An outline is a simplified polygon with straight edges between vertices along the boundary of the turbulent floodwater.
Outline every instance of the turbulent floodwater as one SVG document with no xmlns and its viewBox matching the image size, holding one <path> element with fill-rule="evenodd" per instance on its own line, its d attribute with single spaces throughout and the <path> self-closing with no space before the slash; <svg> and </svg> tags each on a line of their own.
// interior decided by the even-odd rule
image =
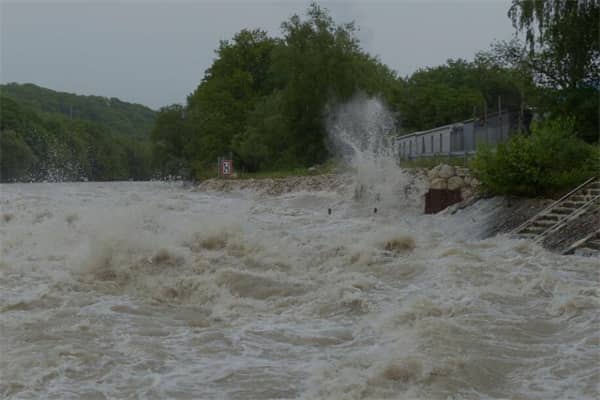
<svg viewBox="0 0 600 400">
<path fill-rule="evenodd" d="M 0 186 L 0 330 L 0 397 L 15 399 L 101 399 L 105 398 L 250 399 L 590 399 L 599 396 L 599 280 L 597 259 L 552 254 L 528 242 L 499 237 L 480 241 L 478 235 L 494 201 L 483 201 L 456 215 L 422 216 L 420 203 L 399 198 L 395 204 L 381 203 L 376 215 L 369 201 L 355 201 L 351 192 L 297 192 L 274 197 L 249 191 L 225 194 L 205 193 L 184 188 L 178 183 L 117 183 L 17 184 Z"/>
</svg>

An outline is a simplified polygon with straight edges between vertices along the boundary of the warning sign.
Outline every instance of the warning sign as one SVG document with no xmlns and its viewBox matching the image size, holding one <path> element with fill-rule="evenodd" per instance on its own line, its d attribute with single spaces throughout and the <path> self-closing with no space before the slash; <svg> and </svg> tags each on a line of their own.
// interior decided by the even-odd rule
<svg viewBox="0 0 600 400">
<path fill-rule="evenodd" d="M 232 160 L 221 160 L 221 175 L 224 176 L 231 176 L 233 172 L 233 164 Z"/>
</svg>

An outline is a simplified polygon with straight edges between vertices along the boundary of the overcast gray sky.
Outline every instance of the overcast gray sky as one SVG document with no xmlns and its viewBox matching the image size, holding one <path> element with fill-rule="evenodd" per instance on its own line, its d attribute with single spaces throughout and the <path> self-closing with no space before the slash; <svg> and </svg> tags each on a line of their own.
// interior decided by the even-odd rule
<svg viewBox="0 0 600 400">
<path fill-rule="evenodd" d="M 186 96 L 195 89 L 214 57 L 214 51 L 220 39 L 229 39 L 242 28 L 263 28 L 273 35 L 280 35 L 280 23 L 295 13 L 303 14 L 310 1 L 261 1 L 255 0 L 219 1 L 131 1 L 109 1 L 1 0 L 1 65 L 0 76 L 2 82 L 30 82 L 56 90 L 113 97 L 144 104 L 156 109 L 164 105 L 185 102 Z M 449 58 L 472 58 L 476 51 L 486 49 L 494 39 L 509 39 L 514 32 L 507 14 L 510 0 L 457 1 L 453 0 L 423 1 L 358 1 L 319 1 L 339 23 L 355 20 L 360 29 L 358 34 L 364 49 L 404 76 L 414 72 L 417 68 L 442 64 Z"/>
</svg>

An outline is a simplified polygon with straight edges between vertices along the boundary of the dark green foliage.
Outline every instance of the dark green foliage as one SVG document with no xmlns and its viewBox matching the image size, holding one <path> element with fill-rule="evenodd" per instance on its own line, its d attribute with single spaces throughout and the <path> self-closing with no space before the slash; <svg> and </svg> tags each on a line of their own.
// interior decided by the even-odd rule
<svg viewBox="0 0 600 400">
<path fill-rule="evenodd" d="M 486 104 L 489 112 L 495 112 L 498 108 L 499 98 L 503 109 L 519 110 L 523 96 L 519 81 L 515 76 L 513 69 L 500 66 L 480 54 L 472 63 L 464 60 L 450 60 L 444 65 L 433 68 L 422 69 L 416 72 L 407 79 L 400 100 L 400 108 L 402 116 L 402 126 L 405 131 L 423 130 L 471 118 L 475 115 L 483 115 Z"/>
<path fill-rule="evenodd" d="M 600 2 L 596 0 L 553 0 L 549 1 L 533 0 L 513 0 L 508 14 L 517 30 L 525 32 L 531 56 L 531 64 L 541 82 L 555 88 L 596 87 L 600 84 L 600 23 Z"/>
<path fill-rule="evenodd" d="M 85 96 L 55 91 L 32 84 L 24 84 L 10 83 L 0 86 L 0 91 L 2 95 L 18 103 L 23 107 L 34 111 L 42 117 L 61 115 L 67 119 L 91 121 L 103 126 L 109 132 L 119 136 L 140 139 L 147 139 L 154 123 L 155 112 L 149 108 L 142 105 L 124 102 L 116 98 L 108 98 L 97 96 Z"/>
<path fill-rule="evenodd" d="M 217 157 L 232 153 L 238 167 L 248 171 L 282 168 L 286 169 L 307 166 L 324 161 L 328 156 L 326 145 L 325 116 L 327 105 L 346 100 L 358 91 L 379 95 L 390 102 L 398 97 L 401 84 L 392 71 L 360 49 L 352 24 L 336 25 L 325 10 L 314 4 L 308 10 L 306 20 L 295 15 L 282 24 L 283 38 L 277 39 L 271 38 L 262 30 L 242 30 L 229 41 L 222 41 L 217 51 L 217 57 L 198 87 L 188 98 L 186 107 L 175 110 L 171 107 L 160 110 L 152 136 L 155 162 L 163 167 L 163 172 L 171 174 L 181 170 L 191 170 L 195 177 L 209 175 L 215 171 Z"/>
<path fill-rule="evenodd" d="M 600 0 L 554 0 L 550 1 L 530 0 L 513 0 L 509 15 L 518 31 L 525 32 L 528 46 L 526 57 L 521 57 L 521 65 L 528 69 L 538 86 L 534 102 L 537 109 L 541 112 L 556 118 L 574 118 L 574 129 L 577 136 L 591 143 L 598 142 L 600 129 L 599 113 L 600 105 Z"/>
<path fill-rule="evenodd" d="M 285 165 L 274 165 L 276 159 L 279 164 L 283 164 L 289 162 L 284 155 L 289 145 L 293 140 L 291 130 L 288 125 L 289 121 L 284 116 L 282 106 L 281 93 L 260 100 L 253 111 L 248 116 L 247 127 L 242 133 L 235 136 L 232 142 L 232 146 L 238 156 L 243 160 L 245 168 L 249 171 L 257 171 L 275 167 L 285 167 Z"/>
<path fill-rule="evenodd" d="M 578 87 L 574 88 L 561 89 L 553 88 L 538 88 L 536 94 L 536 103 L 540 110 L 545 111 L 548 116 L 555 118 L 570 118 L 574 121 L 573 132 L 580 138 L 589 143 L 598 143 L 600 136 L 600 96 L 599 89 L 591 87 Z"/>
<path fill-rule="evenodd" d="M 154 128 L 151 133 L 152 149 L 152 163 L 155 170 L 162 176 L 175 176 L 188 175 L 183 173 L 187 164 L 187 160 L 186 151 L 190 151 L 189 141 L 190 137 L 184 118 L 184 108 L 179 105 L 173 105 L 162 108 L 158 113 Z"/>
<path fill-rule="evenodd" d="M 252 31 L 244 30 L 234 36 L 233 41 L 222 41 L 217 52 L 217 59 L 207 71 L 203 81 L 193 94 L 189 96 L 183 124 L 188 128 L 189 147 L 185 155 L 197 173 L 206 168 L 214 168 L 217 157 L 227 154 L 233 150 L 232 143 L 235 136 L 245 130 L 248 116 L 259 99 L 271 93 L 274 83 L 269 73 L 271 54 L 277 42 L 267 36 L 264 31 L 256 30 Z M 174 135 L 181 136 L 181 132 L 173 132 Z"/>
<path fill-rule="evenodd" d="M 104 125 L 91 121 L 80 119 L 72 120 L 59 113 L 39 113 L 4 96 L 0 96 L 0 181 L 71 180 L 87 179 L 92 180 L 148 179 L 151 175 L 149 143 L 115 134 Z"/>
<path fill-rule="evenodd" d="M 353 24 L 336 24 L 325 10 L 312 3 L 305 18 L 295 15 L 282 24 L 281 39 L 271 38 L 262 30 L 242 30 L 229 41 L 222 41 L 216 52 L 216 59 L 184 107 L 169 107 L 161 110 L 152 136 L 154 161 L 164 174 L 201 177 L 215 174 L 217 157 L 232 154 L 237 167 L 249 172 L 304 167 L 323 162 L 329 157 L 326 145 L 325 115 L 330 106 L 342 102 L 360 92 L 381 97 L 397 115 L 400 129 L 405 132 L 426 129 L 498 111 L 499 107 L 520 113 L 521 121 L 527 120 L 526 114 L 551 115 L 572 121 L 571 132 L 588 141 L 597 141 L 598 112 L 597 45 L 589 17 L 597 11 L 597 0 L 575 7 L 558 0 L 550 2 L 515 1 L 509 13 L 518 29 L 530 29 L 534 21 L 543 21 L 538 43 L 529 51 L 517 41 L 495 43 L 491 51 L 478 53 L 474 61 L 452 60 L 441 66 L 423 69 L 403 79 L 360 48 Z M 551 75 L 551 70 L 563 75 L 561 85 L 552 85 L 541 74 Z M 577 40 L 586 41 L 578 48 Z"/>
<path fill-rule="evenodd" d="M 573 134 L 574 120 L 556 119 L 533 125 L 531 135 L 514 135 L 509 141 L 494 148 L 484 147 L 480 148 L 472 164 L 476 175 L 481 181 L 485 188 L 492 193 L 533 196 L 555 194 L 572 187 L 586 179 L 597 174 L 600 170 L 600 153 L 598 147 L 586 143 Z"/>
</svg>

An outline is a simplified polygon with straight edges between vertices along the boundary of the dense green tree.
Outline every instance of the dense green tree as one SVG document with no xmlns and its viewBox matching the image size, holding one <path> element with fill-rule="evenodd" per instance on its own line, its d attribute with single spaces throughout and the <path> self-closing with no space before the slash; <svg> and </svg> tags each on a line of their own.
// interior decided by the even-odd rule
<svg viewBox="0 0 600 400">
<path fill-rule="evenodd" d="M 39 112 L 4 96 L 0 96 L 0 129 L 2 136 L 0 143 L 0 181 L 31 180 L 79 180 L 83 179 L 98 180 L 147 179 L 151 176 L 149 143 L 115 134 L 105 125 L 90 120 L 66 118 L 62 113 Z"/>
<path fill-rule="evenodd" d="M 187 105 L 180 110 L 161 110 L 152 136 L 155 158 L 165 165 L 183 165 L 192 169 L 195 176 L 202 176 L 213 171 L 217 157 L 232 153 L 238 165 L 247 170 L 299 167 L 323 161 L 328 156 L 326 144 L 325 114 L 328 106 L 347 99 L 358 91 L 380 96 L 392 104 L 399 96 L 401 83 L 391 70 L 361 50 L 354 34 L 354 24 L 336 25 L 325 10 L 313 3 L 304 19 L 295 15 L 282 24 L 282 39 L 273 39 L 262 30 L 242 30 L 229 41 L 222 41 L 216 52 L 217 56 L 198 87 L 188 98 Z"/>
<path fill-rule="evenodd" d="M 174 176 L 187 175 L 182 172 L 189 167 L 189 158 L 186 156 L 189 151 L 190 131 L 187 127 L 184 117 L 184 107 L 180 105 L 175 104 L 173 105 L 161 108 L 158 113 L 155 125 L 151 133 L 152 147 L 152 162 L 154 169 L 164 176 L 169 175 Z"/>
<path fill-rule="evenodd" d="M 536 71 L 541 82 L 560 89 L 592 86 L 598 88 L 600 84 L 600 32 L 599 28 L 600 14 L 600 2 L 596 0 L 513 0 L 508 14 L 517 30 L 525 33 L 530 52 L 532 68 Z"/>
<path fill-rule="evenodd" d="M 448 60 L 446 64 L 436 67 L 419 70 L 407 78 L 400 96 L 400 108 L 404 131 L 422 130 L 470 118 L 475 115 L 482 116 L 487 106 L 488 112 L 495 112 L 500 107 L 515 111 L 519 109 L 523 100 L 522 85 L 512 70 L 494 63 L 487 57 L 481 55 L 472 62 L 460 59 L 456 60 Z"/>
<path fill-rule="evenodd" d="M 316 4 L 312 4 L 307 13 L 307 18 L 303 20 L 297 14 L 282 24 L 284 46 L 279 46 L 274 55 L 274 69 L 276 75 L 285 77 L 285 83 L 282 92 L 282 112 L 293 139 L 286 147 L 282 158 L 292 166 L 306 165 L 322 161 L 328 156 L 325 144 L 326 134 L 324 123 L 325 106 L 330 102 L 344 101 L 357 91 L 365 86 L 365 77 L 358 74 L 358 64 L 365 61 L 354 33 L 355 29 L 353 23 L 336 25 L 327 12 Z"/>
<path fill-rule="evenodd" d="M 474 172 L 481 181 L 485 189 L 495 194 L 528 196 L 555 195 L 569 189 L 596 174 L 600 167 L 600 155 L 598 147 L 586 143 L 574 135 L 572 119 L 555 119 L 533 124 L 530 135 L 515 134 L 508 141 L 493 148 L 485 146 L 479 149 L 473 163 Z"/>
<path fill-rule="evenodd" d="M 283 113 L 282 93 L 278 92 L 270 96 L 262 98 L 248 116 L 247 125 L 243 132 L 235 136 L 232 142 L 232 147 L 243 163 L 244 168 L 250 171 L 279 167 L 283 167 L 290 161 L 283 157 L 293 140 L 292 131 L 289 126 L 289 121 Z"/>
<path fill-rule="evenodd" d="M 233 150 L 231 143 L 234 137 L 245 129 L 248 113 L 252 111 L 258 99 L 272 92 L 273 83 L 269 73 L 271 53 L 278 42 L 267 36 L 266 32 L 259 30 L 242 30 L 229 41 L 222 41 L 216 53 L 217 57 L 212 66 L 207 70 L 204 78 L 194 93 L 188 97 L 188 104 L 185 112 L 186 126 L 189 131 L 189 143 L 186 152 L 186 157 L 197 173 L 215 165 L 217 157 L 222 156 Z"/>
<path fill-rule="evenodd" d="M 513 0 L 509 15 L 516 29 L 525 33 L 528 46 L 527 57 L 523 59 L 531 71 L 538 85 L 536 106 L 539 111 L 557 118 L 569 118 L 574 120 L 573 129 L 578 136 L 589 142 L 598 141 L 600 128 L 598 110 L 600 106 L 599 96 L 600 84 L 600 2 L 596 0 L 554 0 L 550 1 L 530 0 Z"/>
</svg>

